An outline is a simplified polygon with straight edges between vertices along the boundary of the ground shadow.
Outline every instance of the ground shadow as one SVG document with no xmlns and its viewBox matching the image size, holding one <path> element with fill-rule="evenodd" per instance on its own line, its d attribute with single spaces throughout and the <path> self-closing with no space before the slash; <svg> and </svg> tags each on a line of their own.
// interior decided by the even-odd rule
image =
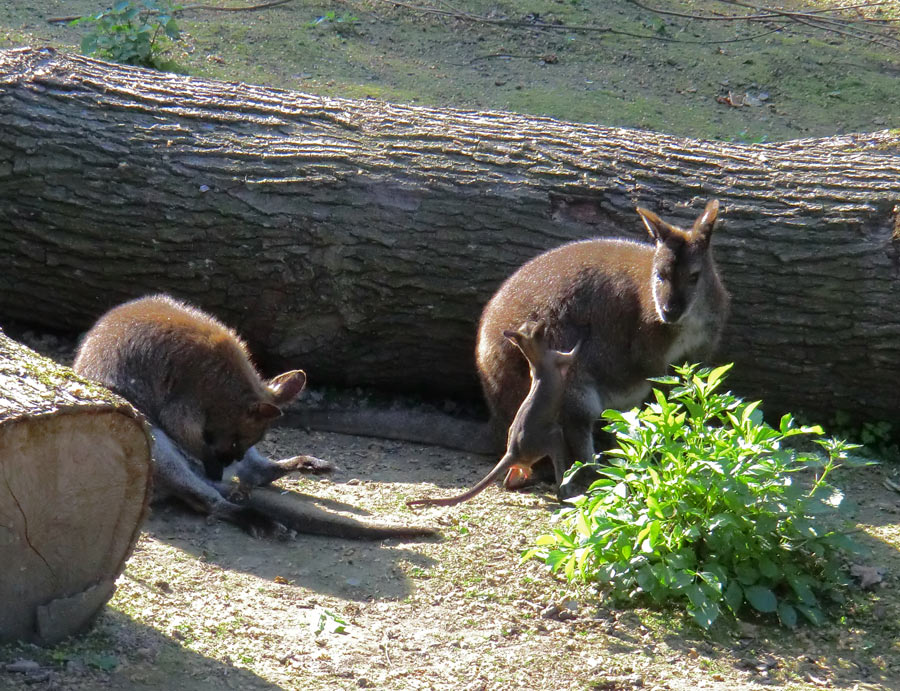
<svg viewBox="0 0 900 691">
<path fill-rule="evenodd" d="M 302 534 L 288 540 L 254 538 L 232 525 L 220 522 L 210 525 L 205 518 L 173 504 L 163 504 L 154 508 L 143 529 L 152 536 L 189 554 L 227 570 L 241 571 L 267 580 L 291 583 L 318 593 L 355 601 L 376 600 L 402 600 L 411 594 L 413 586 L 400 567 L 402 561 L 424 569 L 431 567 L 435 562 L 396 538 L 382 541 L 351 540 Z"/>
<path fill-rule="evenodd" d="M 193 652 L 156 630 L 133 620 L 126 615 L 107 606 L 91 629 L 85 635 L 71 638 L 54 647 L 44 648 L 14 644 L 0 647 L 0 687 L 7 691 L 30 689 L 69 689 L 131 691 L 220 691 L 224 689 L 240 689 L 244 691 L 275 691 L 281 688 L 249 671 Z M 38 668 L 28 674 L 7 672 L 5 663 L 23 659 L 37 663 Z"/>
</svg>

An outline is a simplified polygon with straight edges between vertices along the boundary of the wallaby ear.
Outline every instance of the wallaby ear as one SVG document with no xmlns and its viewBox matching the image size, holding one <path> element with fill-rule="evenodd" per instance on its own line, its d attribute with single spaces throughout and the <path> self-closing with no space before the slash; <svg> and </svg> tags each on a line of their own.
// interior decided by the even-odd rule
<svg viewBox="0 0 900 691">
<path fill-rule="evenodd" d="M 251 416 L 261 420 L 269 420 L 282 416 L 282 411 L 277 405 L 267 402 L 257 402 L 251 406 L 250 413 Z"/>
<path fill-rule="evenodd" d="M 305 372 L 301 370 L 293 370 L 279 375 L 275 377 L 268 382 L 268 387 L 273 397 L 274 402 L 276 406 L 287 404 L 296 398 L 304 388 L 307 380 Z"/>
<path fill-rule="evenodd" d="M 712 199 L 707 204 L 703 213 L 695 222 L 693 226 L 693 233 L 702 241 L 708 243 L 719 211 L 719 201 L 716 199 Z"/>
<path fill-rule="evenodd" d="M 636 211 L 640 216 L 647 230 L 657 243 L 664 243 L 671 236 L 674 227 L 662 220 L 654 213 L 643 207 L 637 207 Z"/>
</svg>

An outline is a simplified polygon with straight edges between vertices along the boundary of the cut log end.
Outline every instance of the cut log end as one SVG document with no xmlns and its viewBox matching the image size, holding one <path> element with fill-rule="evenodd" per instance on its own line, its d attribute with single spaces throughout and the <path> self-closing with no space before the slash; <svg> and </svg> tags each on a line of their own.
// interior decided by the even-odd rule
<svg viewBox="0 0 900 691">
<path fill-rule="evenodd" d="M 35 367 L 11 367 L 8 357 L 0 363 L 0 390 L 16 393 L 15 401 L 6 398 L 0 418 L 0 566 L 0 640 L 22 640 L 47 644 L 83 629 L 112 595 L 114 583 L 134 545 L 149 498 L 151 470 L 150 447 L 143 422 L 121 401 L 112 406 L 108 394 L 92 401 L 90 396 L 48 412 L 40 380 L 24 386 Z M 48 362 L 41 365 L 46 370 L 43 382 L 56 380 L 54 368 L 65 369 Z"/>
</svg>

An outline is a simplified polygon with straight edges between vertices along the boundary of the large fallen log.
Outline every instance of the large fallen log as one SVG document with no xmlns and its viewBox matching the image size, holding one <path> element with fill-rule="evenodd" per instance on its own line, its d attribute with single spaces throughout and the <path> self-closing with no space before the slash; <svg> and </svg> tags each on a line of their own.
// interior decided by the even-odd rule
<svg viewBox="0 0 900 691">
<path fill-rule="evenodd" d="M 135 543 L 148 501 L 151 472 L 149 444 L 143 421 L 126 402 L 12 340 L 0 331 L 0 604 L 0 641 L 17 639 L 48 644 L 84 629 L 113 593 L 115 581 Z"/>
<path fill-rule="evenodd" d="M 900 202 L 900 133 L 891 131 L 749 146 L 495 112 L 468 112 L 336 99 L 135 69 L 45 50 L 0 51 L 0 317 L 58 329 L 83 329 L 113 303 L 163 289 L 197 302 L 240 330 L 266 368 L 305 367 L 314 381 L 448 392 L 475 391 L 472 345 L 480 309 L 502 280 L 520 264 L 548 247 L 587 236 L 644 235 L 633 207 L 641 203 L 673 221 L 690 221 L 710 196 L 722 200 L 724 222 L 714 241 L 726 284 L 733 295 L 733 313 L 720 359 L 738 362 L 730 383 L 744 394 L 766 398 L 770 410 L 802 408 L 821 415 L 836 409 L 876 419 L 893 419 L 900 380 L 898 210 Z"/>
</svg>

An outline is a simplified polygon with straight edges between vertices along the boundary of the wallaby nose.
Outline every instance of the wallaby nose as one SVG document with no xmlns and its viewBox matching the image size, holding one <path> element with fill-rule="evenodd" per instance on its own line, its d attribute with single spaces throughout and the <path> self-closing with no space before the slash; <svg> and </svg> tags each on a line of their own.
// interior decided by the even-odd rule
<svg viewBox="0 0 900 691">
<path fill-rule="evenodd" d="M 683 308 L 678 305 L 668 305 L 663 307 L 661 316 L 665 323 L 674 323 L 678 321 L 683 314 Z"/>
</svg>

